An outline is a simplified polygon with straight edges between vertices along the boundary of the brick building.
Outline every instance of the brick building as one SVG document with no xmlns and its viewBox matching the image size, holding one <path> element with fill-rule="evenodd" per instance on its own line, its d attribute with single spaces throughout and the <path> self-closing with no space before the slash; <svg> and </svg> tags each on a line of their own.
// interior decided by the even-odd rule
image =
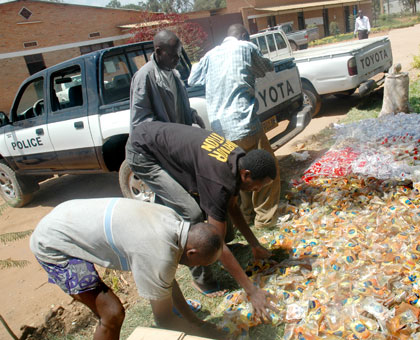
<svg viewBox="0 0 420 340">
<path fill-rule="evenodd" d="M 371 18 L 372 10 L 372 0 L 326 0 L 322 1 L 316 0 L 287 0 L 283 1 L 267 0 L 227 0 L 227 7 L 224 13 L 240 13 L 242 17 L 242 21 L 251 33 L 255 33 L 262 29 L 286 22 L 292 22 L 295 30 L 303 29 L 308 25 L 318 25 L 321 37 L 329 35 L 329 23 L 333 21 L 337 22 L 341 33 L 350 32 L 350 16 L 356 14 L 359 9 L 362 9 L 367 16 Z"/>
<path fill-rule="evenodd" d="M 0 88 L 1 92 L 0 101 L 0 110 L 8 113 L 18 88 L 24 79 L 35 72 L 63 61 L 97 49 L 124 44 L 130 36 L 129 32 L 119 26 L 136 21 L 141 12 L 131 10 L 115 9 L 31 0 L 19 0 L 0 4 Z"/>
<path fill-rule="evenodd" d="M 138 22 L 138 18 L 143 12 L 132 10 L 106 8 L 50 2 L 38 0 L 16 0 L 0 5 L 0 89 L 0 110 L 8 113 L 18 88 L 23 80 L 31 74 L 60 62 L 98 49 L 127 43 L 131 35 L 127 28 Z M 204 48 L 208 50 L 222 41 L 230 24 L 242 23 L 253 33 L 270 26 L 286 22 L 292 22 L 295 30 L 301 29 L 308 25 L 318 25 L 321 37 L 329 34 L 328 29 L 330 21 L 337 21 L 341 33 L 350 31 L 349 17 L 361 8 L 367 16 L 371 17 L 371 0 L 286 0 L 282 1 L 270 0 L 226 0 L 227 4 L 226 8 L 188 13 L 190 20 L 199 23 L 209 35 Z"/>
</svg>

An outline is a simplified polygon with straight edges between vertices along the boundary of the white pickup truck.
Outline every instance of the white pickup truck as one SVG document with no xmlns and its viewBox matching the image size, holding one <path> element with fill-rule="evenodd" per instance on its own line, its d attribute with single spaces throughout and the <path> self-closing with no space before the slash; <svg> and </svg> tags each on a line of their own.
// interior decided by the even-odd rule
<svg viewBox="0 0 420 340">
<path fill-rule="evenodd" d="M 130 121 L 129 99 L 131 79 L 135 72 L 148 61 L 153 50 L 153 43 L 150 41 L 119 46 L 89 53 L 43 70 L 31 76 L 24 81 L 18 91 L 9 115 L 0 111 L 0 194 L 10 206 L 20 207 L 30 202 L 34 192 L 39 188 L 39 182 L 55 174 L 74 174 L 119 171 L 120 187 L 124 196 L 138 199 L 149 200 L 152 195 L 150 191 L 140 180 L 135 177 L 125 162 L 125 145 L 128 137 Z M 286 130 L 278 132 L 274 131 L 270 140 L 273 145 L 281 145 L 305 128 L 311 118 L 311 107 L 303 104 L 302 88 L 297 68 L 292 58 L 285 58 L 274 63 L 276 69 L 257 81 L 256 93 L 259 99 L 259 116 L 266 131 L 271 130 L 281 120 L 290 120 Z M 204 94 L 204 88 L 187 87 L 191 105 L 208 124 Z M 191 64 L 184 50 L 177 69 L 185 83 L 190 73 Z M 64 87 L 67 95 L 61 95 Z"/>
<path fill-rule="evenodd" d="M 291 22 L 289 23 L 285 23 L 262 30 L 259 32 L 263 32 L 280 30 L 284 32 L 290 44 L 292 50 L 295 51 L 299 49 L 304 49 L 308 48 L 308 43 L 314 40 L 319 39 L 319 32 L 318 27 L 314 27 L 296 31 L 293 30 L 293 26 Z"/>
<path fill-rule="evenodd" d="M 319 113 L 322 103 L 322 97 L 327 95 L 334 94 L 338 96 L 347 96 L 353 94 L 357 88 L 362 97 L 384 82 L 384 75 L 392 65 L 393 60 L 390 40 L 387 36 L 334 44 L 293 52 L 289 44 L 280 46 L 275 44 L 277 32 L 268 31 L 252 35 L 251 40 L 260 47 L 264 55 L 268 57 L 273 61 L 285 58 L 287 56 L 293 57 L 299 70 L 306 102 L 313 106 L 313 116 Z M 380 74 L 384 74 L 380 79 L 371 79 Z"/>
</svg>

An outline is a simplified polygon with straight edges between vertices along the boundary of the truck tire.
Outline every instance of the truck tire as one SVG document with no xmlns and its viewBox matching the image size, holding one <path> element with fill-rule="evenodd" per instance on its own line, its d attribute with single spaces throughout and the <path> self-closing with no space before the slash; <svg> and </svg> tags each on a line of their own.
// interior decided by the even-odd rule
<svg viewBox="0 0 420 340">
<path fill-rule="evenodd" d="M 318 114 L 321 109 L 321 105 L 322 103 L 321 98 L 318 94 L 314 88 L 310 83 L 306 81 L 302 81 L 302 90 L 304 99 L 303 102 L 304 104 L 308 104 L 312 106 L 312 117 L 314 117 Z"/>
<path fill-rule="evenodd" d="M 297 44 L 295 44 L 297 43 L 293 41 L 289 41 L 292 51 L 297 51 L 299 48 Z"/>
<path fill-rule="evenodd" d="M 29 190 L 29 188 L 33 189 L 35 186 L 29 185 L 8 166 L 4 163 L 0 161 L 0 194 L 7 204 L 13 207 L 23 207 L 31 201 L 33 197 L 33 190 Z"/>
<path fill-rule="evenodd" d="M 121 191 L 124 197 L 153 203 L 155 199 L 155 195 L 147 185 L 139 178 L 134 174 L 125 159 L 120 166 L 119 175 L 119 182 Z"/>
</svg>

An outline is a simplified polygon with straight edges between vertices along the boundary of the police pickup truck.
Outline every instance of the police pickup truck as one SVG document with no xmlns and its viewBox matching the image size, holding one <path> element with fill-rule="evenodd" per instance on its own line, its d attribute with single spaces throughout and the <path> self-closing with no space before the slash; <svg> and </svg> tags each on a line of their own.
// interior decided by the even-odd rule
<svg viewBox="0 0 420 340">
<path fill-rule="evenodd" d="M 121 189 L 124 196 L 146 200 L 150 199 L 150 190 L 132 174 L 124 159 L 125 155 L 125 146 L 129 132 L 130 115 L 129 110 L 129 94 L 131 78 L 138 69 L 148 61 L 153 51 L 153 44 L 149 41 L 110 48 L 90 53 L 48 68 L 29 77 L 21 85 L 16 96 L 9 115 L 0 112 L 0 194 L 9 205 L 16 207 L 22 207 L 32 199 L 33 194 L 39 187 L 39 182 L 56 174 L 74 174 L 119 171 Z M 290 57 L 276 62 L 276 70 L 258 81 L 257 91 L 259 95 L 259 114 L 266 130 L 271 130 L 280 120 L 289 119 L 288 128 L 280 133 L 275 133 L 271 141 L 273 145 L 282 144 L 302 130 L 310 120 L 310 106 L 304 106 L 300 79 L 296 66 Z M 203 88 L 188 88 L 191 105 L 209 126 L 207 116 Z M 189 75 L 191 64 L 184 50 L 177 68 L 185 82 Z"/>
</svg>

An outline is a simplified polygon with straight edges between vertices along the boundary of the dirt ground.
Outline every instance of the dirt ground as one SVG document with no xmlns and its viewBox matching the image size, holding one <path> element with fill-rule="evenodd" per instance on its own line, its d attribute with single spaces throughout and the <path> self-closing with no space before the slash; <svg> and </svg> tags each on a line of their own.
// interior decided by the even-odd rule
<svg viewBox="0 0 420 340">
<path fill-rule="evenodd" d="M 0 313 L 7 322 L 14 333 L 19 336 L 22 334 L 21 326 L 26 325 L 37 328 L 55 313 L 60 316 L 55 320 L 66 320 L 66 329 L 77 324 L 78 320 L 85 319 L 80 317 L 84 311 L 57 287 L 46 282 L 46 274 L 36 262 L 28 246 L 28 238 L 22 240 L 5 244 L 0 244 L 0 259 L 27 260 L 31 263 L 27 267 L 5 269 L 1 270 L 0 281 L 1 290 L 0 295 Z M 5 207 L 0 214 L 0 234 L 34 229 L 37 223 L 58 204 L 70 199 L 121 196 L 117 174 L 104 174 L 100 175 L 73 175 L 58 177 L 44 182 L 31 204 L 23 208 L 17 209 Z M 340 120 L 360 100 L 356 95 L 345 100 L 329 97 L 324 100 L 323 108 L 319 116 L 313 119 L 308 127 L 294 139 L 275 152 L 280 160 L 296 150 L 296 147 L 310 136 L 317 133 L 325 127 Z M 402 63 L 403 71 L 409 71 L 414 55 L 420 54 L 419 48 L 420 40 L 420 24 L 413 27 L 390 31 L 387 35 L 391 38 L 394 62 Z M 135 301 L 136 297 L 135 289 L 121 289 L 120 295 L 126 304 L 130 304 Z M 0 340 L 11 338 L 0 324 Z M 416 71 L 410 71 L 411 80 L 418 75 Z M 88 318 L 86 322 L 95 322 Z M 126 277 L 126 281 L 130 282 L 130 278 Z M 0 208 L 3 203 L 0 198 Z"/>
</svg>

